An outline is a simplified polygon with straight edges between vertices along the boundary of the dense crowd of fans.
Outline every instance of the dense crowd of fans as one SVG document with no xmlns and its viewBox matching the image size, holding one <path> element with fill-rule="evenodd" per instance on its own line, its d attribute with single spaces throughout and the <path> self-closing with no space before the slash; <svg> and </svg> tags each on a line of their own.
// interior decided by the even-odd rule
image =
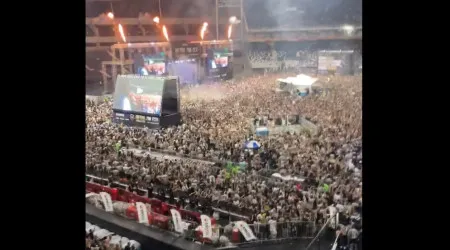
<svg viewBox="0 0 450 250">
<path fill-rule="evenodd" d="M 289 54 L 285 51 L 274 50 L 270 52 L 266 51 L 254 50 L 248 53 L 248 57 L 250 64 L 254 67 L 262 67 L 266 65 L 269 67 L 275 67 L 275 64 L 277 69 L 294 70 L 298 70 L 302 68 L 316 68 L 317 66 L 318 55 L 317 51 L 310 51 L 300 50 L 293 53 Z"/>
<path fill-rule="evenodd" d="M 102 175 L 113 181 L 125 182 L 132 188 L 151 188 L 171 200 L 178 196 L 182 206 L 198 209 L 224 204 L 235 212 L 249 216 L 249 222 L 280 222 L 298 220 L 324 223 L 336 211 L 340 212 L 340 221 L 359 219 L 362 206 L 361 97 L 361 77 L 337 76 L 324 80 L 324 85 L 333 90 L 325 96 L 313 95 L 303 98 L 278 94 L 274 91 L 276 79 L 283 75 L 271 75 L 266 77 L 256 76 L 236 82 L 217 85 L 206 85 L 186 91 L 182 89 L 182 114 L 183 124 L 177 127 L 154 130 L 127 127 L 111 123 L 111 100 L 98 104 L 88 102 L 86 106 L 87 125 L 86 134 L 86 171 L 91 174 Z M 298 113 L 319 126 L 316 134 L 306 131 L 273 135 L 269 137 L 253 137 L 253 121 L 258 118 L 270 120 Z M 301 176 L 305 178 L 303 184 L 268 178 L 273 170 L 283 175 Z M 223 161 L 247 162 L 247 168 L 239 172 L 230 172 L 223 168 Z M 147 152 L 152 150 L 176 155 L 180 157 L 163 159 L 147 154 L 143 156 L 129 149 L 134 149 Z M 242 145 L 249 139 L 256 139 L 261 145 L 260 150 L 247 150 Z M 190 157 L 216 162 L 213 166 L 207 162 L 194 161 Z M 115 151 L 118 141 L 123 148 L 119 152 Z M 183 202 L 183 197 L 189 197 L 190 204 Z"/>
<path fill-rule="evenodd" d="M 362 204 L 362 152 L 361 131 L 362 85 L 360 76 L 335 76 L 321 79 L 323 87 L 331 90 L 328 94 L 303 97 L 283 95 L 275 92 L 276 79 L 288 76 L 279 73 L 263 76 L 255 76 L 237 81 L 195 87 L 181 90 L 182 126 L 153 130 L 129 127 L 112 123 L 112 103 L 110 99 L 99 103 L 86 101 L 86 172 L 128 185 L 130 191 L 145 190 L 162 200 L 175 203 L 188 210 L 195 210 L 214 216 L 211 206 L 249 217 L 247 222 L 256 225 L 298 221 L 315 222 L 321 226 L 339 211 L 339 225 L 332 226 L 339 231 L 339 246 L 354 246 L 360 233 Z M 271 28 L 292 28 L 329 25 L 358 24 L 361 20 L 361 4 L 350 0 L 343 0 L 337 4 L 327 0 L 322 0 L 309 3 L 302 1 L 282 1 L 275 6 L 270 0 L 256 1 L 244 1 L 244 8 L 248 29 Z M 279 41 L 273 51 L 255 48 L 247 55 L 251 64 L 276 63 L 275 71 L 282 69 L 291 69 L 297 72 L 302 68 L 317 67 L 318 53 L 316 47 L 298 48 L 298 42 L 291 47 Z M 260 137 L 254 135 L 254 125 L 257 120 L 273 121 L 290 115 L 300 115 L 317 125 L 318 131 L 305 130 Z M 122 237 L 111 234 L 104 236 L 94 234 L 94 229 L 87 222 L 86 249 L 135 249 L 133 244 L 122 244 Z M 200 1 L 177 1 L 178 10 L 161 6 L 165 16 L 201 16 L 214 11 Z M 116 16 L 137 17 L 143 11 L 152 12 L 155 1 L 147 1 L 146 8 L 122 6 L 119 2 L 114 8 Z M 86 71 L 98 82 L 99 62 L 110 56 L 103 51 L 88 57 Z M 86 13 L 90 18 L 105 12 L 104 3 L 87 5 Z M 304 182 L 289 181 L 271 178 L 273 171 L 282 175 L 301 176 Z M 240 163 L 245 162 L 245 169 L 231 171 L 224 166 L 226 162 Z M 249 140 L 257 140 L 262 146 L 257 150 L 247 149 L 242 145 Z M 113 28 L 100 26 L 100 36 L 114 36 Z M 131 26 L 125 28 L 127 35 L 141 35 L 142 30 Z M 362 57 L 357 53 L 354 63 L 357 68 L 362 68 Z M 181 26 L 171 28 L 171 32 L 185 33 Z M 178 157 L 156 157 L 155 152 Z M 153 27 L 144 27 L 147 33 L 156 33 Z M 276 234 L 276 227 L 270 227 L 270 235 Z M 229 223 L 224 231 L 232 231 Z M 87 36 L 94 33 L 87 29 Z"/>
<path fill-rule="evenodd" d="M 279 50 L 268 51 L 266 50 L 253 50 L 248 53 L 248 59 L 252 67 L 257 68 L 266 68 L 276 72 L 285 71 L 305 72 L 305 70 L 309 69 L 313 70 L 317 69 L 319 55 L 318 51 L 304 50 L 300 50 L 289 53 L 285 51 Z M 362 67 L 362 57 L 360 52 L 355 50 L 353 57 L 353 69 L 355 73 L 361 72 Z"/>
<path fill-rule="evenodd" d="M 269 61 L 273 61 L 279 59 L 269 51 L 260 51 L 254 50 L 256 51 L 252 51 L 248 52 L 248 57 L 251 62 L 256 62 L 260 61 L 264 62 Z"/>
</svg>

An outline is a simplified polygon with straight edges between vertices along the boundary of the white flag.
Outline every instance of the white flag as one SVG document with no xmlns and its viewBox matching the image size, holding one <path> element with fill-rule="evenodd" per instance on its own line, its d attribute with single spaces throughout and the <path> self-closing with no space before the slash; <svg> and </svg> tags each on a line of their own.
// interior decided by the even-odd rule
<svg viewBox="0 0 450 250">
<path fill-rule="evenodd" d="M 211 221 L 210 217 L 205 215 L 201 215 L 200 218 L 201 218 L 201 222 L 203 230 L 203 238 L 207 238 L 211 239 L 212 235 L 212 228 Z"/>
<path fill-rule="evenodd" d="M 334 243 L 331 250 L 336 250 L 337 248 L 337 240 L 339 239 L 339 235 L 342 233 L 340 232 L 338 233 L 337 234 L 337 235 L 335 239 Z"/>
<path fill-rule="evenodd" d="M 337 246 L 337 245 L 336 241 L 333 245 L 331 250 L 336 250 Z"/>
<path fill-rule="evenodd" d="M 89 198 L 97 195 L 99 194 L 91 192 L 89 194 L 88 192 L 85 196 L 85 198 Z"/>
<path fill-rule="evenodd" d="M 251 230 L 249 226 L 246 222 L 242 221 L 238 221 L 237 223 L 236 221 L 236 226 L 241 233 L 244 237 L 246 241 L 255 240 L 257 239 Z"/>
<path fill-rule="evenodd" d="M 147 209 L 145 204 L 141 202 L 136 202 L 136 207 L 138 215 L 138 222 L 140 223 L 149 224 Z"/>
<path fill-rule="evenodd" d="M 183 229 L 181 223 L 182 221 L 180 213 L 176 210 L 174 209 L 169 210 L 171 211 L 173 221 L 175 230 L 176 232 L 183 233 Z"/>
<path fill-rule="evenodd" d="M 106 213 L 107 212 L 113 212 L 113 207 L 111 197 L 109 193 L 104 192 L 100 192 L 100 195 L 104 205 Z"/>
</svg>

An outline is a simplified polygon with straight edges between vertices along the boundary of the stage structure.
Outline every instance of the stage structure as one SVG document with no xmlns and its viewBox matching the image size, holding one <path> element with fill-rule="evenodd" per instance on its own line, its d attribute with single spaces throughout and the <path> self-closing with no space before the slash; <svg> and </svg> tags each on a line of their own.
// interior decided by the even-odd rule
<svg viewBox="0 0 450 250">
<path fill-rule="evenodd" d="M 225 48 L 226 48 L 231 52 L 233 52 L 233 42 L 230 40 L 214 40 L 210 41 L 191 41 L 190 44 L 196 44 L 200 45 L 201 49 L 201 56 L 205 58 L 206 58 L 208 49 Z"/>
<path fill-rule="evenodd" d="M 113 101 L 113 122 L 118 123 L 122 123 L 129 126 L 135 126 L 155 128 L 179 125 L 181 121 L 180 108 L 179 77 L 128 75 L 119 75 L 117 78 Z"/>
<path fill-rule="evenodd" d="M 200 47 L 201 52 L 200 55 L 200 64 L 203 69 L 204 67 L 205 78 L 226 80 L 233 78 L 233 54 L 234 48 L 232 40 L 215 40 L 211 41 L 193 41 L 189 43 L 194 44 Z"/>
<path fill-rule="evenodd" d="M 115 81 L 118 75 L 125 75 L 129 74 L 144 75 L 174 76 L 179 77 L 181 84 L 193 84 L 200 83 L 206 79 L 219 79 L 224 80 L 233 78 L 233 51 L 234 49 L 232 40 L 215 40 L 211 41 L 173 42 L 128 43 L 121 43 L 111 46 L 111 51 L 112 61 L 102 61 L 102 65 L 104 88 L 105 94 L 114 92 Z"/>
<path fill-rule="evenodd" d="M 117 75 L 133 74 L 137 72 L 136 60 L 140 55 L 145 54 L 159 54 L 163 53 L 168 59 L 172 59 L 172 53 L 171 44 L 168 42 L 151 42 L 147 43 L 121 43 L 115 44 L 111 46 L 111 51 L 112 61 L 103 61 L 102 66 L 104 89 L 104 93 L 111 93 L 113 90 L 112 86 L 115 86 L 115 80 L 117 79 Z M 120 69 L 119 73 L 117 68 Z M 109 81 L 112 84 L 108 84 Z"/>
<path fill-rule="evenodd" d="M 172 49 L 172 60 L 167 61 L 167 71 L 168 75 L 177 76 L 180 80 L 180 85 L 187 85 L 198 84 L 203 79 L 205 75 L 201 63 L 201 48 L 199 44 L 194 44 L 187 42 L 180 42 L 176 41 L 171 43 Z"/>
<path fill-rule="evenodd" d="M 230 79 L 233 75 L 232 65 L 233 61 L 233 42 L 230 40 L 201 41 L 181 42 L 172 42 L 172 60 L 169 60 L 168 65 L 168 71 L 169 75 L 179 76 L 181 85 L 186 84 L 200 83 L 206 80 Z"/>
</svg>

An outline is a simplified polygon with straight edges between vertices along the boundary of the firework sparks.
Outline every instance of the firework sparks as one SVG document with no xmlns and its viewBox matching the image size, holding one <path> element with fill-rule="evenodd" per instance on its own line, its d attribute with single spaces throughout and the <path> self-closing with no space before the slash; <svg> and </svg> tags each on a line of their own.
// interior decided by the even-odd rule
<svg viewBox="0 0 450 250">
<path fill-rule="evenodd" d="M 204 22 L 200 32 L 200 36 L 202 40 L 204 39 L 204 35 L 206 31 L 208 24 L 207 22 Z"/>
<path fill-rule="evenodd" d="M 169 41 L 169 38 L 166 26 L 164 24 L 162 27 L 163 34 L 167 41 Z"/>
<path fill-rule="evenodd" d="M 119 24 L 118 27 L 121 37 L 124 42 L 127 42 L 124 32 L 123 28 L 121 24 Z"/>
<path fill-rule="evenodd" d="M 232 31 L 232 25 L 229 25 L 228 30 L 228 39 L 232 38 L 231 37 Z"/>
</svg>

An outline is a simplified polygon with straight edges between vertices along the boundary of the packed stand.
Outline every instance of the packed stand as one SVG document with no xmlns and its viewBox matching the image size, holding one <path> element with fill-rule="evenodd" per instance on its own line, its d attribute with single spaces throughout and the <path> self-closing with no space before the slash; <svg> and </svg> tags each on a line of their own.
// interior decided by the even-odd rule
<svg viewBox="0 0 450 250">
<path fill-rule="evenodd" d="M 278 59 L 277 55 L 275 53 L 274 56 L 271 52 L 265 51 L 251 51 L 248 53 L 248 57 L 251 62 L 260 62 L 273 61 L 274 59 Z"/>
<path fill-rule="evenodd" d="M 275 42 L 272 49 L 265 43 L 252 43 L 250 52 L 248 54 L 248 58 L 251 65 L 255 68 L 263 68 L 264 66 L 276 64 L 276 67 L 272 66 L 273 69 L 278 72 L 281 71 L 285 72 L 292 71 L 304 73 L 306 69 L 317 69 L 319 56 L 318 51 L 323 50 L 355 50 L 354 63 L 356 72 L 361 72 L 362 66 L 362 59 L 360 47 L 360 43 L 358 42 L 328 40 L 324 41 L 304 42 Z"/>
</svg>

